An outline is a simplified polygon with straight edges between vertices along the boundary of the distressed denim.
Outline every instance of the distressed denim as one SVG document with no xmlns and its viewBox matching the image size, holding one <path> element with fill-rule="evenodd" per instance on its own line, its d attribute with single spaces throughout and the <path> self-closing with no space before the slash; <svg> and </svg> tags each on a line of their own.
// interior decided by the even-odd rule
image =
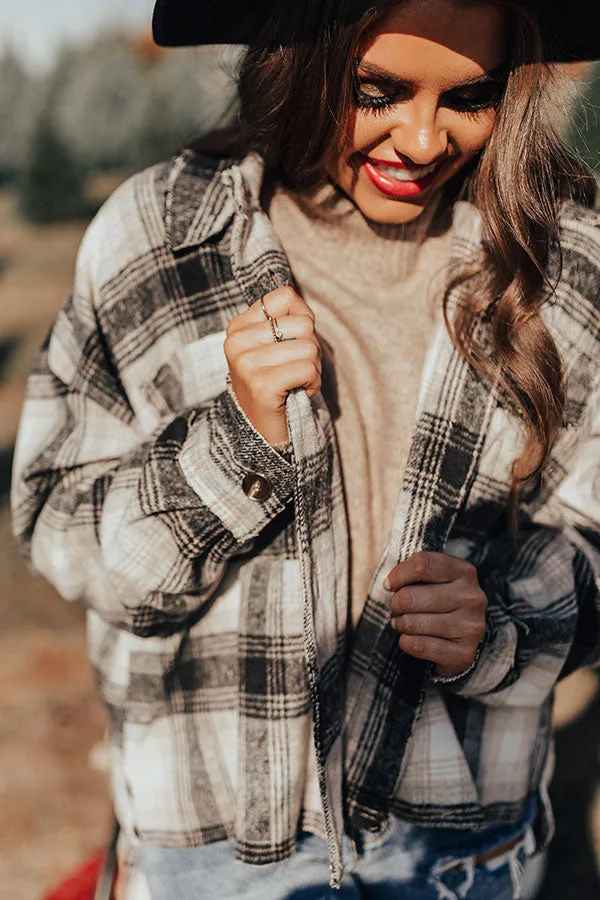
<svg viewBox="0 0 600 900">
<path fill-rule="evenodd" d="M 149 883 L 152 900 L 258 900 L 413 900 L 515 900 L 520 897 L 525 861 L 534 851 L 533 822 L 536 810 L 534 806 L 518 826 L 494 828 L 478 833 L 449 829 L 428 829 L 397 820 L 382 835 L 374 836 L 367 833 L 348 834 L 345 838 L 345 854 L 349 860 L 340 890 L 332 890 L 329 885 L 329 859 L 325 842 L 311 833 L 303 833 L 298 840 L 296 855 L 282 862 L 259 867 L 250 866 L 234 859 L 234 841 L 225 841 L 189 849 L 162 849 L 143 844 L 140 862 Z M 475 865 L 475 857 L 522 834 L 522 839 L 510 850 L 485 864 Z"/>
</svg>

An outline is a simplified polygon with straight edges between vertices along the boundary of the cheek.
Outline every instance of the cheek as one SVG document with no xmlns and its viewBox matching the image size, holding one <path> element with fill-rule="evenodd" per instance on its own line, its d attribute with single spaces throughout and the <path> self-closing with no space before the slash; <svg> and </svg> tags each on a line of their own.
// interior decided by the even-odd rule
<svg viewBox="0 0 600 900">
<path fill-rule="evenodd" d="M 458 123 L 450 133 L 452 139 L 459 153 L 471 156 L 483 148 L 492 134 L 497 113 L 493 112 L 476 119 L 469 120 L 467 117 L 463 122 Z"/>
<path fill-rule="evenodd" d="M 373 114 L 358 113 L 354 118 L 352 130 L 348 132 L 354 147 L 361 149 L 370 148 L 385 140 L 390 131 L 389 117 L 387 120 L 385 115 L 381 116 Z"/>
<path fill-rule="evenodd" d="M 375 148 L 384 145 L 390 134 L 389 121 L 387 124 L 384 116 L 380 118 L 376 116 L 357 113 L 345 127 L 346 142 L 342 153 L 337 164 L 337 176 L 341 183 L 345 182 L 344 187 L 352 179 L 356 162 L 356 156 L 360 153 L 367 154 Z"/>
</svg>

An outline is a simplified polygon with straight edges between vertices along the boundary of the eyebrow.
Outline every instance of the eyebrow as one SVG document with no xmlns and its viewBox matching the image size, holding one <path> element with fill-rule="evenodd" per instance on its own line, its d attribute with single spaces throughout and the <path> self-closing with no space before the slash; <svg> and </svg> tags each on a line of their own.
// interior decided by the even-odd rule
<svg viewBox="0 0 600 900">
<path fill-rule="evenodd" d="M 400 84 L 414 86 L 415 83 L 409 79 L 402 78 L 390 71 L 373 63 L 359 60 L 357 64 L 357 74 L 363 73 L 371 77 L 376 78 L 391 84 Z M 475 76 L 462 82 L 449 90 L 456 90 L 462 88 L 492 83 L 501 79 L 506 73 L 506 64 L 504 63 L 485 73 L 480 76 Z"/>
</svg>

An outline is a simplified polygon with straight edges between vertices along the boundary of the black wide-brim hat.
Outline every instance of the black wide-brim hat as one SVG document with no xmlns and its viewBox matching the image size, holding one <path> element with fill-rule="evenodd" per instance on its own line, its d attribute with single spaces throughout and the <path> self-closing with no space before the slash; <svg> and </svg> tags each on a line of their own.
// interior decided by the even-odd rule
<svg viewBox="0 0 600 900">
<path fill-rule="evenodd" d="M 283 25 L 291 7 L 301 11 L 303 0 L 156 0 L 153 19 L 153 35 L 157 44 L 166 47 L 217 44 L 251 44 L 257 41 L 266 21 L 277 12 Z M 548 38 L 548 44 L 552 49 L 549 61 L 563 62 L 600 59 L 600 3 L 595 0 L 522 0 L 522 4 L 537 10 L 542 27 Z M 340 4 L 349 21 L 356 20 L 373 4 L 366 0 L 346 0 Z"/>
</svg>

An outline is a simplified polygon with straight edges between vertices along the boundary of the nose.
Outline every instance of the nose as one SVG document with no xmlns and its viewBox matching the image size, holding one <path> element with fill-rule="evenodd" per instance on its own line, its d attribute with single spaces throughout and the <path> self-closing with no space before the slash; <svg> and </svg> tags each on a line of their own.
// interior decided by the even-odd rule
<svg viewBox="0 0 600 900">
<path fill-rule="evenodd" d="M 404 106 L 402 118 L 390 130 L 390 134 L 394 148 L 399 156 L 417 165 L 429 165 L 445 154 L 448 148 L 449 140 L 447 129 L 438 121 L 437 110 L 419 106 L 408 103 Z"/>
</svg>

